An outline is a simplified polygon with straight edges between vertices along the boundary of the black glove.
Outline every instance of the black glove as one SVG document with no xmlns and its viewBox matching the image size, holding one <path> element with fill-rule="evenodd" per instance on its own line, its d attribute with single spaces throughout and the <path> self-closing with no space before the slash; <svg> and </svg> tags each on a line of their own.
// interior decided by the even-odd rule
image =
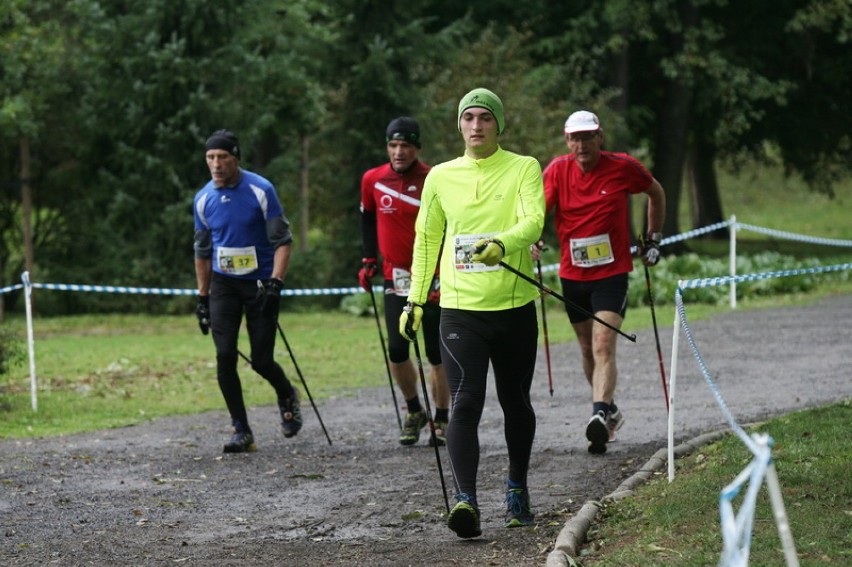
<svg viewBox="0 0 852 567">
<path fill-rule="evenodd" d="M 660 241 L 659 239 L 661 235 L 658 233 L 652 233 L 645 239 L 642 253 L 644 265 L 653 266 L 658 263 L 660 256 Z"/>
<path fill-rule="evenodd" d="M 271 278 L 261 284 L 262 301 L 261 310 L 263 316 L 269 318 L 278 313 L 280 304 L 280 293 L 283 287 L 283 281 L 277 278 Z"/>
<path fill-rule="evenodd" d="M 197 299 L 196 314 L 200 330 L 205 335 L 209 333 L 210 319 L 209 295 L 200 296 L 200 294 Z"/>
</svg>

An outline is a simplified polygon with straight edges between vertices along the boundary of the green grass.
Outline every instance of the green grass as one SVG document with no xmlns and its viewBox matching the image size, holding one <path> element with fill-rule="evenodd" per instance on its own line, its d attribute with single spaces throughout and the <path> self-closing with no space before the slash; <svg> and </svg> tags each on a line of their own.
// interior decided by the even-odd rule
<svg viewBox="0 0 852 567">
<path fill-rule="evenodd" d="M 34 319 L 37 409 L 31 410 L 29 367 L 25 358 L 0 379 L 0 436 L 10 438 L 39 437 L 136 424 L 155 417 L 225 409 L 216 381 L 213 339 L 199 333 L 194 316 L 90 315 Z M 348 395 L 362 387 L 386 388 L 388 404 L 392 399 L 374 316 L 357 317 L 342 311 L 311 313 L 282 313 L 281 324 L 314 399 Z M 742 299 L 737 309 L 755 309 L 803 304 L 827 295 L 852 292 L 851 282 L 834 282 L 807 292 Z M 269 384 L 242 362 L 239 367 L 247 405 L 256 406 L 275 404 L 274 396 Z M 548 298 L 548 336 L 551 344 L 576 340 L 561 304 Z M 629 309 L 624 331 L 650 337 L 651 313 L 647 306 Z M 729 310 L 728 305 L 692 303 L 685 301 L 691 323 Z M 292 380 L 300 383 L 283 341 L 276 341 L 276 357 Z M 670 303 L 656 307 L 657 325 L 672 326 L 675 307 Z M 22 340 L 26 337 L 24 317 L 9 318 L 2 327 Z M 246 335 L 239 340 L 244 353 L 249 356 Z"/>
<path fill-rule="evenodd" d="M 42 436 L 129 425 L 160 416 L 192 413 L 225 407 L 216 381 L 214 348 L 211 337 L 199 334 L 194 316 L 147 316 L 108 315 L 35 319 L 34 323 L 38 412 L 31 409 L 29 369 L 27 364 L 17 364 L 8 375 L 0 378 L 0 429 L 3 437 Z M 387 385 L 387 377 L 374 319 L 354 317 L 340 312 L 283 314 L 281 323 L 313 398 L 346 395 L 359 388 Z M 239 366 L 247 405 L 264 405 L 276 403 L 269 384 L 241 362 Z M 276 342 L 276 356 L 291 379 L 299 381 L 283 341 Z M 25 337 L 24 319 L 17 316 L 3 324 L 21 338 Z M 249 356 L 247 336 L 243 335 L 240 342 L 244 353 Z"/>
<path fill-rule="evenodd" d="M 717 564 L 723 547 L 719 511 L 720 490 L 730 483 L 751 462 L 751 455 L 740 439 L 732 435 L 676 462 L 675 480 L 671 483 L 662 475 L 637 489 L 633 497 L 605 504 L 600 517 L 589 533 L 590 542 L 580 557 L 583 566 L 684 566 Z M 770 435 L 774 442 L 772 453 L 800 565 L 852 565 L 852 486 L 848 468 L 852 458 L 852 437 L 847 433 L 852 417 L 852 400 L 829 407 L 792 413 L 769 421 L 752 429 Z M 758 494 L 749 564 L 754 567 L 784 565 L 785 561 L 766 487 Z M 737 512 L 742 499 L 741 495 L 733 503 Z"/>
</svg>

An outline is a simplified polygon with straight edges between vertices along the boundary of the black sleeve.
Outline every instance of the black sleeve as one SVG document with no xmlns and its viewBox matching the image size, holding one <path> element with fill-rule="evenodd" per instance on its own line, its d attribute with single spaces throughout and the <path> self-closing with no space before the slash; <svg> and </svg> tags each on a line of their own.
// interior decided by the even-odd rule
<svg viewBox="0 0 852 567">
<path fill-rule="evenodd" d="M 361 211 L 361 225 L 363 252 L 364 258 L 377 258 L 378 243 L 377 240 L 377 223 L 375 211 Z"/>
<path fill-rule="evenodd" d="M 212 259 L 212 243 L 211 232 L 206 229 L 196 229 L 194 235 L 194 257 L 200 259 Z"/>
<path fill-rule="evenodd" d="M 283 213 L 280 216 L 271 218 L 266 221 L 266 226 L 267 236 L 271 245 L 275 248 L 292 242 L 292 235 L 289 221 Z"/>
</svg>

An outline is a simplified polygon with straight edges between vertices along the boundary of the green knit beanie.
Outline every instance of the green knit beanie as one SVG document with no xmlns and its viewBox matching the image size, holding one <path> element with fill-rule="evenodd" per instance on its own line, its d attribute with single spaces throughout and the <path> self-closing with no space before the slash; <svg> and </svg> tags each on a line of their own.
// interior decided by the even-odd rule
<svg viewBox="0 0 852 567">
<path fill-rule="evenodd" d="M 502 133 L 505 126 L 503 104 L 499 97 L 491 91 L 485 88 L 477 88 L 464 95 L 460 101 L 458 109 L 458 123 L 459 131 L 461 128 L 461 119 L 463 112 L 469 108 L 476 107 L 484 108 L 490 111 L 496 120 L 498 128 L 498 134 Z"/>
</svg>

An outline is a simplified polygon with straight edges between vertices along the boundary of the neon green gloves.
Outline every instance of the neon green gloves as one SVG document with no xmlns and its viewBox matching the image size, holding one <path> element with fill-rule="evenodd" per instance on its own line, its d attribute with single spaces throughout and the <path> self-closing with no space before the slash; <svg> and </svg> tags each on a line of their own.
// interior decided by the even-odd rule
<svg viewBox="0 0 852 567">
<path fill-rule="evenodd" d="M 417 331 L 420 326 L 423 314 L 422 306 L 409 302 L 404 309 L 400 317 L 399 328 L 400 334 L 409 341 L 414 341 Z"/>
<path fill-rule="evenodd" d="M 474 253 L 470 258 L 475 262 L 481 262 L 488 266 L 495 266 L 501 261 L 505 254 L 505 248 L 502 242 L 496 239 L 481 239 L 474 244 Z"/>
</svg>

